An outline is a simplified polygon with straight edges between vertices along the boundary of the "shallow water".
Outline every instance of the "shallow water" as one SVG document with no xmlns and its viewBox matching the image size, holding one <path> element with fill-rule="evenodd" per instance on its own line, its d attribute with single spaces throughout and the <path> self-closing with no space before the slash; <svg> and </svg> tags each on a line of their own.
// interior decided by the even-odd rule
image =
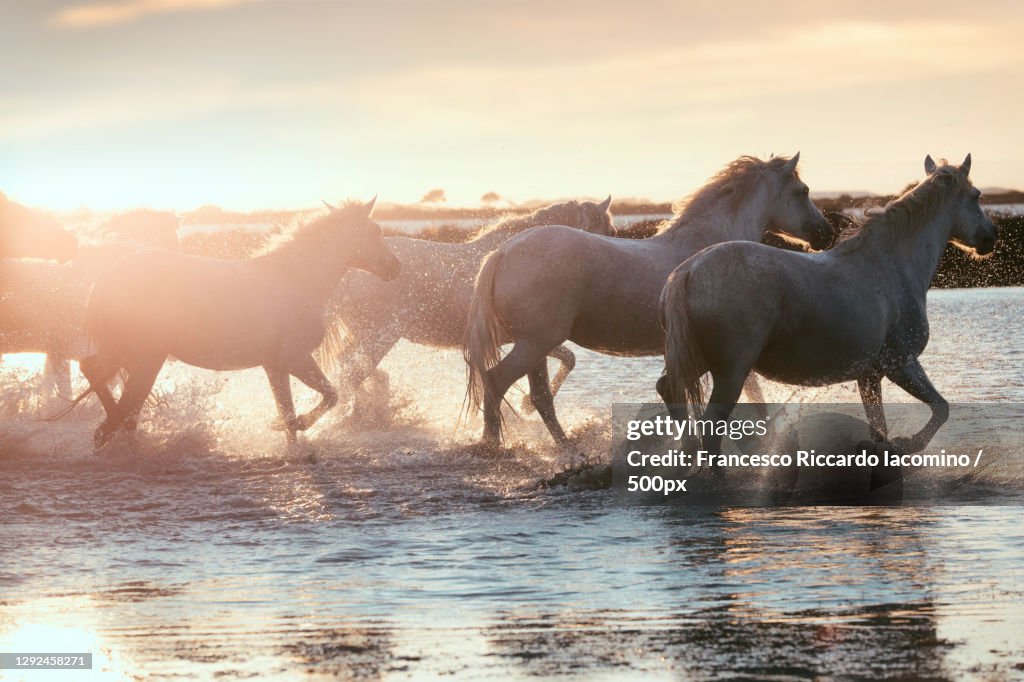
<svg viewBox="0 0 1024 682">
<path fill-rule="evenodd" d="M 815 675 L 1008 679 L 1024 677 L 1024 536 L 1020 507 L 987 503 L 1021 496 L 1020 478 L 985 481 L 990 494 L 975 506 L 747 509 L 628 505 L 611 493 L 537 489 L 534 483 L 567 465 L 569 455 L 553 447 L 535 417 L 514 425 L 513 448 L 484 453 L 469 444 L 480 424 L 457 425 L 464 373 L 457 354 L 402 345 L 384 362 L 392 383 L 391 424 L 371 426 L 339 414 L 310 434 L 304 446 L 288 451 L 270 425 L 272 401 L 260 372 L 217 375 L 169 365 L 159 384 L 161 404 L 150 410 L 138 436 L 120 438 L 98 454 L 89 446 L 96 406 L 59 423 L 38 423 L 31 390 L 37 358 L 7 358 L 0 367 L 3 395 L 0 455 L 0 650 L 93 651 L 96 679 L 204 679 L 258 675 L 277 679 L 441 675 L 494 678 L 572 675 L 596 678 L 643 672 L 667 678 L 804 677 Z M 929 297 L 933 340 L 922 360 L 940 391 L 954 402 L 1024 401 L 1024 341 L 1016 328 L 1024 315 L 1024 289 L 936 291 Z M 610 403 L 652 401 L 659 359 L 622 360 L 580 351 L 577 368 L 558 399 L 561 416 L 578 437 L 578 449 L 606 456 Z M 811 392 L 770 385 L 772 400 L 856 401 L 852 386 Z M 86 679 L 84 673 L 53 673 L 26 679 Z M 888 385 L 886 400 L 906 399 Z"/>
</svg>

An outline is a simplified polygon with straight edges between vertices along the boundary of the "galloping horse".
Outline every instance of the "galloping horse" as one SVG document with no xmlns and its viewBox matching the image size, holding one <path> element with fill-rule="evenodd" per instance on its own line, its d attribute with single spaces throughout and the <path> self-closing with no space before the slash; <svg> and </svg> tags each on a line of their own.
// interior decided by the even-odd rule
<svg viewBox="0 0 1024 682">
<path fill-rule="evenodd" d="M 664 287 L 660 308 L 665 327 L 665 402 L 671 405 L 676 419 L 686 419 L 687 407 L 703 405 L 702 376 L 710 370 L 714 386 L 702 419 L 718 421 L 728 418 L 750 371 L 784 383 L 814 386 L 856 380 L 876 440 L 888 439 L 881 394 L 881 378 L 886 377 L 917 399 L 931 405 L 932 417 L 913 437 L 895 439 L 892 444 L 909 454 L 923 449 L 948 417 L 948 407 L 917 360 L 929 339 L 926 294 L 947 242 L 983 256 L 994 252 L 997 228 L 979 206 L 980 193 L 967 178 L 972 161 L 969 154 L 961 166 L 938 165 L 928 156 L 925 161 L 926 179 L 878 212 L 870 213 L 857 233 L 829 251 L 815 254 L 794 253 L 747 243 L 723 244 L 703 251 L 675 270 Z M 704 448 L 717 455 L 721 437 L 710 437 Z"/>
<path fill-rule="evenodd" d="M 144 251 L 123 258 L 99 277 L 89 301 L 85 324 L 98 352 L 82 360 L 80 368 L 90 383 L 90 390 L 99 396 L 107 416 L 93 437 L 100 446 L 119 429 L 134 430 L 139 411 L 168 355 L 195 366 L 217 370 L 233 370 L 262 366 L 267 374 L 289 442 L 337 403 L 337 394 L 312 356 L 325 337 L 325 305 L 348 267 L 362 268 L 388 280 L 399 274 L 400 263 L 386 246 L 379 226 L 370 219 L 373 202 L 349 203 L 298 229 L 292 236 L 262 255 L 246 260 L 220 260 L 161 250 Z M 320 403 L 307 414 L 295 416 L 290 385 L 291 375 L 322 395 Z M 127 372 L 127 381 L 119 400 L 114 399 L 107 384 L 121 369 Z"/>
<path fill-rule="evenodd" d="M 484 256 L 515 234 L 541 225 L 563 225 L 602 235 L 615 234 L 609 209 L 611 201 L 610 197 L 601 203 L 572 201 L 552 205 L 523 216 L 510 216 L 480 230 L 466 243 L 447 243 L 401 237 L 386 237 L 385 242 L 402 263 L 415 263 L 416 267 L 406 267 L 395 280 L 385 282 L 366 273 L 353 271 L 343 279 L 329 305 L 330 314 L 343 321 L 348 337 L 340 355 L 342 386 L 355 390 L 401 338 L 417 343 L 439 347 L 460 347 L 463 340 L 474 279 Z M 576 358 L 565 346 L 558 346 L 549 353 L 562 363 L 551 387 L 553 394 L 571 370 Z M 528 409 L 528 398 L 524 398 L 524 408 Z"/>
<path fill-rule="evenodd" d="M 500 405 L 508 388 L 523 375 L 528 375 L 531 396 L 551 435 L 560 443 L 566 442 L 548 387 L 545 354 L 567 340 L 608 355 L 633 356 L 657 355 L 663 351 L 664 333 L 658 319 L 658 298 L 670 272 L 687 258 L 712 244 L 735 240 L 760 241 L 766 232 L 781 233 L 819 248 L 830 245 L 835 231 L 809 198 L 807 185 L 796 174 L 799 153 L 791 159 L 773 158 L 766 162 L 746 155 L 728 165 L 679 207 L 677 217 L 653 237 L 645 240 L 621 240 L 558 227 L 541 227 L 512 238 L 487 257 L 481 267 L 473 295 L 464 349 L 469 371 L 468 393 L 471 403 L 485 407 L 485 441 L 497 442 L 501 429 Z M 508 355 L 499 360 L 499 345 L 508 338 L 516 344 Z"/>
<path fill-rule="evenodd" d="M 77 238 L 60 228 L 56 220 L 45 213 L 31 209 L 10 200 L 0 192 L 0 258 L 28 258 L 51 259 L 65 262 L 73 258 L 77 250 Z"/>
</svg>

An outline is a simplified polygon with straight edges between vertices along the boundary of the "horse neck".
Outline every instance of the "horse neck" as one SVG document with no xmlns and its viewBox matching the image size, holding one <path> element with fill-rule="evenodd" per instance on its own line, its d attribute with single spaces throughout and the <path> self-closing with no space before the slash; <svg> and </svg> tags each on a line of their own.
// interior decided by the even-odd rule
<svg viewBox="0 0 1024 682">
<path fill-rule="evenodd" d="M 861 250 L 863 257 L 875 265 L 894 271 L 897 276 L 909 282 L 915 292 L 925 295 L 937 270 L 940 260 L 950 239 L 953 225 L 953 216 L 944 207 L 940 207 L 919 226 L 906 226 L 901 230 L 879 230 L 875 236 L 868 235 L 867 239 L 873 239 L 872 249 Z"/>
<path fill-rule="evenodd" d="M 714 244 L 731 241 L 760 241 L 768 225 L 767 206 L 769 198 L 768 188 L 761 185 L 741 205 L 734 207 L 727 201 L 717 201 L 691 215 L 689 210 L 685 210 L 672 227 L 651 239 L 659 239 L 668 244 L 673 244 L 685 253 L 685 257 Z"/>
<path fill-rule="evenodd" d="M 922 294 L 929 288 L 947 244 L 950 239 L 953 226 L 953 217 L 949 211 L 940 209 L 922 225 L 916 231 L 909 247 L 911 251 L 907 260 L 912 264 L 908 272 L 912 279 L 918 286 Z"/>
</svg>

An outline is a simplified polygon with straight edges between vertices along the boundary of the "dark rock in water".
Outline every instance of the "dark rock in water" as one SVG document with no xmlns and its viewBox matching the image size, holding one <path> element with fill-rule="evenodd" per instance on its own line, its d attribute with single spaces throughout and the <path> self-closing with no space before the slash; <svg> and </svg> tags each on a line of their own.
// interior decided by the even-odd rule
<svg viewBox="0 0 1024 682">
<path fill-rule="evenodd" d="M 824 413 L 801 418 L 781 434 L 773 445 L 772 451 L 790 453 L 795 458 L 798 451 L 813 451 L 818 455 L 837 455 L 854 456 L 866 451 L 866 455 L 875 455 L 880 464 L 875 466 L 863 463 L 840 467 L 834 466 L 813 467 L 796 465 L 772 470 L 766 478 L 766 497 L 770 503 L 803 505 L 818 504 L 892 504 L 901 502 L 903 497 L 903 482 L 900 467 L 882 467 L 884 449 L 896 450 L 891 444 L 871 442 L 871 427 L 864 421 L 841 413 Z"/>
<path fill-rule="evenodd" d="M 572 467 L 539 482 L 537 488 L 566 487 L 571 490 L 602 490 L 610 488 L 612 484 L 612 466 L 605 464 L 587 464 L 576 467 Z"/>
</svg>

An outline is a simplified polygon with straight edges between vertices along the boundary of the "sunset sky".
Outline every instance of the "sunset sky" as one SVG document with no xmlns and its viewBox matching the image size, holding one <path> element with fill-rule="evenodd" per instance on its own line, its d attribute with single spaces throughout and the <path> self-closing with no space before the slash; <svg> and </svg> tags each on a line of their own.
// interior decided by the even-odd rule
<svg viewBox="0 0 1024 682">
<path fill-rule="evenodd" d="M 62 209 L 85 206 L 102 209 L 147 206 L 185 210 L 207 203 L 239 209 L 309 207 L 324 198 L 381 196 L 381 201 L 416 202 L 429 188 L 445 188 L 451 204 L 473 205 L 489 190 L 518 201 L 575 196 L 679 198 L 736 155 L 802 152 L 804 176 L 813 190 L 894 191 L 921 175 L 926 152 L 958 161 L 972 151 L 976 184 L 1024 188 L 1024 2 L 999 2 L 836 2 L 801 0 L 773 2 L 478 0 L 0 0 L 0 190 L 23 203 Z"/>
</svg>

